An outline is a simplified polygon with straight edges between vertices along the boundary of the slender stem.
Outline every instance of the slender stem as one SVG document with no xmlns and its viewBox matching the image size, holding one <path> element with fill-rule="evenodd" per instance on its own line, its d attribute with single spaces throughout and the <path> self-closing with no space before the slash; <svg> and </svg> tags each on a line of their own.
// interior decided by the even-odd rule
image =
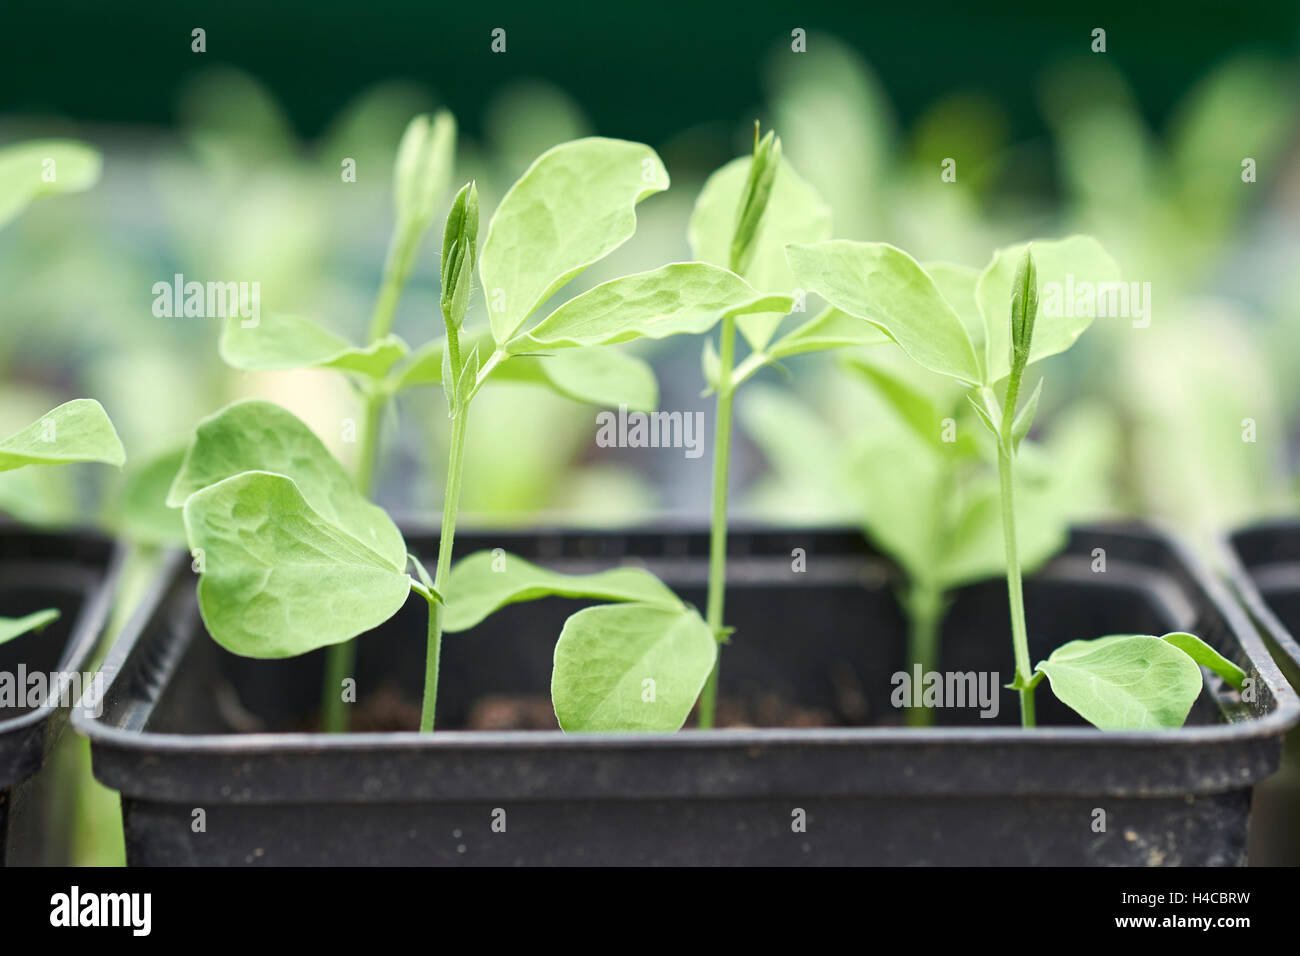
<svg viewBox="0 0 1300 956">
<path fill-rule="evenodd" d="M 724 624 L 727 533 L 727 503 L 734 386 L 731 382 L 735 347 L 735 319 L 730 316 L 723 318 L 720 342 L 713 471 L 713 483 L 706 621 L 716 637 L 722 639 Z M 708 729 L 714 726 L 721 654 L 720 651 L 701 696 L 699 712 L 699 728 Z"/>
<path fill-rule="evenodd" d="M 405 228 L 399 228 L 394 234 L 387 257 L 380 290 L 372 312 L 368 341 L 373 343 L 387 336 L 391 331 L 394 320 L 396 308 L 408 278 L 416 241 L 422 234 L 422 229 L 409 225 Z"/>
<path fill-rule="evenodd" d="M 464 454 L 467 432 L 468 405 L 459 409 L 453 420 L 444 505 L 434 586 L 439 593 L 445 593 L 446 581 L 450 570 L 455 528 L 462 482 Z M 436 602 L 431 602 L 429 621 L 425 679 L 420 726 L 421 731 L 432 731 L 434 727 L 440 659 L 443 608 Z"/>
<path fill-rule="evenodd" d="M 1021 567 L 1019 560 L 1015 525 L 1012 456 L 1008 448 L 1000 445 L 998 460 L 1001 491 L 1001 505 L 1007 580 L 1017 681 L 1020 686 L 1021 726 L 1035 727 L 1033 688 L 1025 686 L 1030 679 L 1031 671 L 1023 597 Z M 1015 397 L 1008 391 L 1009 402 L 1004 417 L 1009 421 L 1014 404 L 1009 403 Z"/>
<path fill-rule="evenodd" d="M 372 312 L 368 342 L 373 343 L 387 336 L 392 329 L 396 308 L 409 274 L 414 242 L 422 233 L 409 227 L 397 230 L 390 246 L 380 290 Z M 341 695 L 342 683 L 353 674 L 355 663 L 355 642 L 351 640 L 328 647 L 322 691 L 322 729 L 328 733 L 346 732 L 348 728 L 348 713 Z M 373 388 L 367 391 L 364 402 L 364 421 L 361 427 L 356 482 L 363 495 L 369 497 L 372 493 L 378 446 L 378 436 L 383 413 L 390 395 L 382 389 Z"/>
<path fill-rule="evenodd" d="M 939 639 L 944 609 L 943 593 L 928 585 L 915 586 L 902 603 L 908 619 L 908 659 L 915 665 L 919 665 L 923 675 L 936 670 L 939 662 Z M 915 726 L 931 726 L 934 722 L 934 714 L 929 708 L 914 707 L 906 710 L 907 724 Z"/>
</svg>

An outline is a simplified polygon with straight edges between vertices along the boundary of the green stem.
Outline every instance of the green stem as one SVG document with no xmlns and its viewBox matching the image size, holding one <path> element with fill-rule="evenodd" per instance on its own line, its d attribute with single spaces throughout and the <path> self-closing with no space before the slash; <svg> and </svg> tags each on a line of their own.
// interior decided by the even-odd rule
<svg viewBox="0 0 1300 956">
<path fill-rule="evenodd" d="M 386 261 L 380 291 L 375 303 L 372 313 L 368 341 L 372 344 L 388 335 L 391 331 L 397 306 L 408 278 L 416 240 L 422 235 L 422 230 L 409 226 L 395 232 Z"/>
<path fill-rule="evenodd" d="M 939 662 L 939 640 L 944 609 L 943 593 L 934 588 L 924 585 L 913 588 L 903 603 L 908 620 L 908 658 L 911 663 L 920 665 L 923 675 L 935 670 Z M 934 722 L 934 714 L 929 708 L 913 707 L 906 710 L 907 724 L 914 726 L 931 726 Z"/>
<path fill-rule="evenodd" d="M 1009 383 L 1003 414 L 1002 438 L 999 443 L 998 466 L 1001 491 L 1001 506 L 1008 591 L 1016 672 L 1016 683 L 1019 687 L 1022 727 L 1035 727 L 1033 688 L 1028 685 L 1032 671 L 1030 663 L 1024 605 L 1021 566 L 1019 562 L 1014 509 L 1013 460 L 1011 429 L 1019 386 L 1019 375 L 1013 375 Z"/>
<path fill-rule="evenodd" d="M 727 528 L 727 503 L 734 385 L 731 381 L 734 359 L 736 329 L 734 317 L 728 316 L 723 319 L 720 342 L 713 472 L 713 483 L 706 621 L 716 638 L 721 639 L 724 629 Z M 701 695 L 698 726 L 702 729 L 712 728 L 715 720 L 721 651 L 719 647 L 719 654 Z"/>
<path fill-rule="evenodd" d="M 435 590 L 444 594 L 447 580 L 450 570 L 455 528 L 462 482 L 464 454 L 467 432 L 468 405 L 459 409 L 453 420 L 443 514 L 434 584 Z M 426 671 L 420 723 L 420 731 L 432 731 L 434 727 L 440 660 L 443 606 L 431 601 L 426 656 Z"/>
<path fill-rule="evenodd" d="M 391 331 L 397 306 L 409 274 L 412 251 L 412 230 L 408 228 L 395 233 L 389 252 L 380 289 L 371 317 L 369 342 L 373 343 L 387 336 Z M 322 729 L 328 733 L 342 733 L 348 731 L 348 713 L 341 694 L 342 682 L 352 676 L 355 664 L 355 643 L 351 640 L 328 647 L 322 693 Z M 372 493 L 380 425 L 389 394 L 378 388 L 371 388 L 365 396 L 356 479 L 358 487 L 368 498 Z"/>
</svg>

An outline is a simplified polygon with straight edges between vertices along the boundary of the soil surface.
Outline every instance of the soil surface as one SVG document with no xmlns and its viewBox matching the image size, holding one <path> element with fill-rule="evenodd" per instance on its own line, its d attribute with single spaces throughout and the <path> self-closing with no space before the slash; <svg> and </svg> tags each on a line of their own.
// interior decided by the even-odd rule
<svg viewBox="0 0 1300 956">
<path fill-rule="evenodd" d="M 840 723 L 829 711 L 792 704 L 775 695 L 767 695 L 751 700 L 724 698 L 718 702 L 717 723 L 718 728 L 803 728 L 836 726 Z M 544 695 L 484 695 L 473 703 L 464 729 L 480 731 L 533 730 L 557 730 L 558 726 L 550 698 Z M 418 704 L 402 696 L 395 686 L 385 686 L 351 709 L 351 731 L 358 732 L 408 731 L 418 728 L 420 712 Z M 685 726 L 694 727 L 699 723 L 693 713 Z"/>
</svg>

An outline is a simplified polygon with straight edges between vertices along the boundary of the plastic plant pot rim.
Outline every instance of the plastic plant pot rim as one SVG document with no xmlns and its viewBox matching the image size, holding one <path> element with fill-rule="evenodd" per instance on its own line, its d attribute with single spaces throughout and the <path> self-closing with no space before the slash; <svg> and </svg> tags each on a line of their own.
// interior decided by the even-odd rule
<svg viewBox="0 0 1300 956">
<path fill-rule="evenodd" d="M 55 531 L 37 530 L 6 521 L 0 523 L 0 537 L 19 533 L 34 537 L 66 542 L 73 541 L 90 542 L 104 550 L 104 570 L 98 582 L 88 593 L 86 601 L 71 627 L 70 638 L 59 658 L 55 670 L 69 679 L 71 672 L 84 670 L 101 638 L 108 621 L 117 586 L 126 557 L 126 548 L 94 529 L 82 528 L 66 528 Z M 16 737 L 34 732 L 37 727 L 51 719 L 61 708 L 59 701 L 61 694 L 51 694 L 43 705 L 11 718 L 0 720 L 0 739 Z M 48 559 L 49 572 L 56 575 L 76 560 L 73 555 L 59 555 Z M 28 561 L 34 564 L 46 563 L 35 557 L 15 557 L 4 559 L 9 563 Z M 0 787 L 9 787 L 25 777 L 0 783 Z"/>
<path fill-rule="evenodd" d="M 1278 646 L 1279 650 L 1289 658 L 1293 666 L 1300 670 L 1300 642 L 1282 622 L 1271 608 L 1256 584 L 1251 568 L 1246 566 L 1240 554 L 1239 543 L 1244 536 L 1260 534 L 1291 534 L 1300 536 L 1300 520 L 1279 518 L 1256 522 L 1218 538 L 1218 557 L 1233 591 L 1251 616 Z M 1295 562 L 1300 563 L 1300 555 Z"/>
<path fill-rule="evenodd" d="M 1082 532 L 1121 533 L 1160 541 L 1223 618 L 1273 698 L 1272 710 L 1261 718 L 1171 730 L 1106 732 L 1085 728 L 846 728 L 685 731 L 673 734 L 565 734 L 558 731 L 479 731 L 397 732 L 331 735 L 304 733 L 204 734 L 142 733 L 139 728 L 166 680 L 147 688 L 151 701 L 132 705 L 115 726 L 74 712 L 74 725 L 108 761 L 95 760 L 103 781 L 128 796 L 181 801 L 200 795 L 176 784 L 170 772 L 154 764 L 225 762 L 248 785 L 221 799 L 241 803 L 318 802 L 364 802 L 376 799 L 470 799 L 474 796 L 448 796 L 425 764 L 450 765 L 467 781 L 477 772 L 491 775 L 481 787 L 502 791 L 502 797 L 573 798 L 575 789 L 600 793 L 599 783 L 573 780 L 565 793 L 533 794 L 525 778 L 529 767 L 564 754 L 592 773 L 674 758 L 673 775 L 679 778 L 743 753 L 786 763 L 856 748 L 907 773 L 908 756 L 943 747 L 949 760 L 969 768 L 1008 767 L 1025 762 L 1063 767 L 1108 752 L 1123 754 L 1128 761 L 1169 756 L 1178 748 L 1203 748 L 1173 762 L 1162 781 L 1136 792 L 1119 777 L 1108 783 L 1103 760 L 1094 792 L 1150 796 L 1188 792 L 1181 781 L 1208 752 L 1219 762 L 1196 793 L 1214 793 L 1247 787 L 1276 769 L 1281 734 L 1300 719 L 1300 702 L 1272 660 L 1244 611 L 1229 598 L 1227 590 L 1181 542 L 1152 530 L 1089 525 Z M 173 577 L 188 557 L 178 552 L 169 559 L 128 628 L 105 662 L 105 694 L 113 687 L 146 620 L 177 584 Z M 290 781 L 294 794 L 269 793 L 268 772 L 284 785 L 285 764 L 312 758 L 327 762 L 330 771 L 351 773 L 357 780 L 342 792 L 314 796 L 306 782 Z M 1046 774 L 1027 785 L 1014 780 L 986 781 L 975 788 L 954 769 L 953 793 L 1046 794 L 1075 791 Z M 384 780 L 398 774 L 431 779 L 396 798 Z M 147 768 L 135 774 L 112 766 L 114 756 L 137 761 L 148 755 Z M 703 796 L 727 796 L 744 789 L 741 779 L 709 788 Z M 373 776 L 375 793 L 366 792 L 366 774 Z M 932 777 L 929 786 L 911 792 L 936 793 Z"/>
</svg>

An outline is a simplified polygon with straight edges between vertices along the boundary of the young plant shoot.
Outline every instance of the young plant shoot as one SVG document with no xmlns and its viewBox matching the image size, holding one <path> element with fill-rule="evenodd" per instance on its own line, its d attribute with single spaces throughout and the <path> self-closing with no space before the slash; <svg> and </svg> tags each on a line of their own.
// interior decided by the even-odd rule
<svg viewBox="0 0 1300 956">
<path fill-rule="evenodd" d="M 54 465 L 82 462 L 98 462 L 120 467 L 125 463 L 125 450 L 102 405 L 91 399 L 75 399 L 57 407 L 9 437 L 0 440 L 0 473 L 31 466 Z M 86 144 L 64 140 L 29 141 L 0 149 L 0 228 L 19 215 L 31 201 L 42 196 L 84 191 L 98 182 L 102 163 L 99 152 Z M 15 618 L 0 616 L 0 645 L 33 631 L 41 630 L 59 617 L 58 609 L 46 609 Z"/>
<path fill-rule="evenodd" d="M 921 366 L 954 379 L 967 389 L 970 403 L 994 439 L 998 466 L 1000 511 L 1012 629 L 1014 678 L 1010 686 L 1019 692 L 1023 726 L 1035 726 L 1034 690 L 1045 676 L 1057 697 L 1093 724 L 1103 729 L 1181 727 L 1202 687 L 1202 664 L 1239 689 L 1245 674 L 1192 634 L 1117 635 L 1065 643 L 1035 667 L 1030 662 L 1017 531 L 1015 464 L 1037 407 L 1042 381 L 1022 406 L 1019 399 L 1027 365 L 1068 349 L 1093 320 L 1092 310 L 1063 307 L 1061 290 L 1085 283 L 1101 288 L 1118 279 L 1118 267 L 1092 238 L 1076 236 L 1000 250 L 974 285 L 975 312 L 964 308 L 953 283 L 940 283 L 905 253 L 886 244 L 833 241 L 788 246 L 788 260 L 800 284 L 840 309 L 881 329 Z M 1040 287 L 1046 307 L 1040 315 Z"/>
<path fill-rule="evenodd" d="M 348 375 L 360 397 L 363 412 L 357 438 L 360 449 L 356 465 L 356 484 L 363 495 L 371 496 L 378 453 L 378 440 L 384 413 L 395 391 L 388 374 L 411 350 L 392 330 L 396 310 L 423 241 L 449 185 L 455 153 L 456 129 L 454 118 L 445 110 L 432 117 L 419 115 L 409 123 L 398 146 L 394 170 L 394 200 L 395 222 L 379 292 L 373 307 L 367 344 L 362 348 L 310 320 L 275 313 L 252 323 L 232 315 L 224 326 L 219 352 L 227 363 L 240 370 L 265 371 L 298 368 L 330 368 Z M 355 647 L 346 641 L 329 646 L 322 692 L 322 728 L 330 732 L 344 732 L 349 724 L 342 690 L 353 669 Z M 177 507 L 184 500 L 168 502 Z"/>
<path fill-rule="evenodd" d="M 725 599 L 728 490 L 733 406 L 737 388 L 765 365 L 805 352 L 885 341 L 879 331 L 830 309 L 773 342 L 781 321 L 790 311 L 802 311 L 804 302 L 791 294 L 797 285 L 783 255 L 786 242 L 817 242 L 831 234 L 831 212 L 812 187 L 802 180 L 782 157 L 780 139 L 771 131 L 761 137 L 756 123 L 752 155 L 732 161 L 713 174 L 702 189 L 690 221 L 690 242 L 696 259 L 722 266 L 772 298 L 766 309 L 733 310 L 722 316 L 718 348 L 706 339 L 703 357 L 705 379 L 716 398 L 710 537 L 710 553 L 706 619 L 717 641 L 726 641 L 730 632 L 725 623 Z M 699 702 L 699 725 L 703 730 L 715 725 L 719 668 L 715 664 Z M 752 350 L 740 364 L 735 362 L 738 329 Z"/>
<path fill-rule="evenodd" d="M 181 507 L 200 578 L 199 610 L 213 638 L 236 654 L 266 658 L 293 656 L 346 641 L 387 621 L 415 590 L 431 606 L 422 729 L 434 727 L 441 633 L 466 629 L 500 605 L 557 594 L 631 603 L 624 607 L 596 606 L 571 617 L 557 646 L 554 685 L 557 715 L 565 729 L 680 728 L 712 665 L 716 643 L 701 619 L 644 570 L 622 569 L 586 576 L 554 574 L 509 555 L 473 554 L 449 571 L 469 408 L 479 389 L 490 380 L 538 382 L 577 400 L 653 409 L 658 389 L 648 365 L 613 350 L 585 348 L 680 332 L 703 332 L 727 311 L 788 308 L 789 297 L 761 296 L 732 273 L 703 263 L 685 263 L 604 283 L 560 306 L 528 331 L 523 328 L 533 313 L 570 279 L 623 244 L 636 230 L 635 204 L 669 185 L 656 153 L 641 144 L 594 138 L 563 144 L 541 155 L 502 199 L 477 257 L 478 196 L 471 183 L 459 192 L 444 231 L 441 304 L 446 335 L 404 358 L 407 349 L 390 335 L 361 350 L 322 336 L 312 323 L 275 320 L 249 330 L 228 325 L 222 353 L 231 359 L 237 340 L 244 368 L 256 354 L 258 367 L 330 366 L 358 374 L 385 398 L 412 386 L 443 383 L 453 427 L 438 568 L 434 581 L 410 555 L 393 521 L 365 495 L 305 424 L 271 402 L 237 402 L 200 424 L 170 492 L 168 502 Z M 482 335 L 462 331 L 476 262 L 489 311 L 489 330 Z M 655 680 L 657 691 L 644 696 L 641 680 Z M 636 713 L 627 709 L 635 689 Z"/>
</svg>

